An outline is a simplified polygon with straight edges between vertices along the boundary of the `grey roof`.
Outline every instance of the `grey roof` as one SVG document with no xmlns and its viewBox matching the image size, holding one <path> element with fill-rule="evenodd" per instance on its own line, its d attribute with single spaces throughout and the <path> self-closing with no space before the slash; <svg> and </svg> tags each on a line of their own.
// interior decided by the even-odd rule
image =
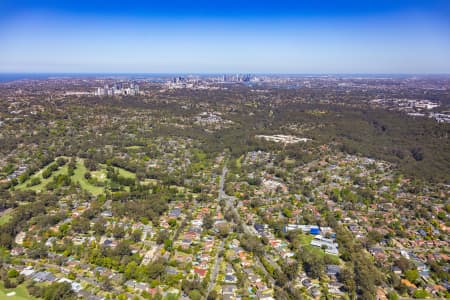
<svg viewBox="0 0 450 300">
<path fill-rule="evenodd" d="M 237 289 L 236 285 L 224 285 L 222 288 L 222 292 L 225 293 L 235 293 L 233 292 Z"/>
</svg>

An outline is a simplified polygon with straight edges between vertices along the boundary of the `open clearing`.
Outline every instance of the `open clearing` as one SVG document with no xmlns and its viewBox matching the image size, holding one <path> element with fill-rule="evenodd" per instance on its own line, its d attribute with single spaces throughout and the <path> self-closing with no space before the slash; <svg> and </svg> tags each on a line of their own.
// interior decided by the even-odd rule
<svg viewBox="0 0 450 300">
<path fill-rule="evenodd" d="M 87 191 L 88 191 L 94 195 L 98 195 L 104 192 L 104 187 L 95 186 L 90 183 L 89 182 L 84 176 L 84 174 L 88 171 L 85 166 L 84 163 L 83 159 L 77 159 L 76 168 L 74 171 L 74 175 L 71 177 L 72 181 L 77 182 L 78 182 L 83 189 Z M 106 173 L 105 176 L 106 178 Z"/>
<path fill-rule="evenodd" d="M 8 222 L 12 217 L 12 211 L 14 210 L 10 209 L 8 209 L 0 213 L 0 225 L 2 225 Z"/>
<path fill-rule="evenodd" d="M 67 164 L 58 169 L 58 170 L 54 171 L 51 176 L 47 178 L 43 178 L 42 176 L 43 170 L 45 170 L 48 166 L 48 165 L 43 168 L 34 175 L 24 182 L 16 186 L 17 191 L 18 190 L 33 190 L 39 192 L 45 190 L 45 187 L 48 183 L 52 181 L 54 177 L 58 177 L 56 176 L 63 174 L 67 174 L 68 170 Z M 31 181 L 32 178 L 38 178 L 42 181 L 41 182 L 40 184 L 29 187 L 27 186 Z"/>
<path fill-rule="evenodd" d="M 46 185 L 59 175 L 64 174 L 68 174 L 68 163 L 54 171 L 50 177 L 45 179 L 42 176 L 43 171 L 49 166 L 47 165 L 33 175 L 26 181 L 16 186 L 15 189 L 20 190 L 33 190 L 37 192 L 44 191 Z M 103 186 L 98 186 L 94 185 L 87 180 L 84 175 L 88 171 L 84 164 L 84 160 L 80 158 L 77 158 L 73 177 L 71 175 L 71 181 L 79 183 L 80 187 L 96 196 L 103 193 L 106 188 Z M 100 182 L 104 183 L 106 187 L 108 182 L 106 170 L 107 166 L 103 164 L 100 164 L 100 169 L 95 171 L 91 172 L 93 178 Z M 128 178 L 136 179 L 136 174 L 118 167 L 114 167 L 120 176 Z M 39 178 L 42 182 L 40 184 L 33 186 L 27 186 L 33 178 Z M 0 216 L 0 222 L 7 222 L 8 215 L 4 216 Z"/>
<path fill-rule="evenodd" d="M 0 299 L 9 300 L 33 300 L 38 299 L 29 295 L 28 292 L 23 284 L 14 289 L 8 289 L 6 290 L 3 285 L 3 283 L 0 283 Z M 13 292 L 17 293 L 13 296 L 7 296 L 7 294 Z"/>
</svg>

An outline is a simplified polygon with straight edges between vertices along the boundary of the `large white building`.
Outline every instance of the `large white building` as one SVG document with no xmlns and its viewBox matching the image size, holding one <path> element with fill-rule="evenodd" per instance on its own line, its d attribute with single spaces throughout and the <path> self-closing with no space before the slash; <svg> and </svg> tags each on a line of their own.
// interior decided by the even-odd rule
<svg viewBox="0 0 450 300">
<path fill-rule="evenodd" d="M 108 86 L 110 85 L 106 85 L 102 88 L 98 87 L 95 93 L 96 96 L 123 96 L 127 95 L 132 96 L 136 96 L 140 94 L 139 87 L 138 85 L 134 83 L 130 83 L 128 87 L 123 87 L 126 85 L 121 83 L 119 84 L 115 84 L 110 87 Z"/>
</svg>

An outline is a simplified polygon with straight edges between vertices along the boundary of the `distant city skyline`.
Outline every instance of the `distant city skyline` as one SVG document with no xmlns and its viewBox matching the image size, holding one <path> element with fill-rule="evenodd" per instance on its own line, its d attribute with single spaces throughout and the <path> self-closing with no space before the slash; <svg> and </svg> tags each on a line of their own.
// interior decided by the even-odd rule
<svg viewBox="0 0 450 300">
<path fill-rule="evenodd" d="M 126 2 L 112 1 L 43 1 L 7 0 L 0 3 L 0 72 L 113 73 L 237 73 L 343 74 L 394 73 L 450 73 L 450 2 L 433 0 L 427 1 L 387 1 L 323 1 L 319 3 L 298 1 L 248 1 L 244 3 L 229 1 L 199 1 L 191 2 L 174 0 L 169 2 L 141 1 Z"/>
</svg>

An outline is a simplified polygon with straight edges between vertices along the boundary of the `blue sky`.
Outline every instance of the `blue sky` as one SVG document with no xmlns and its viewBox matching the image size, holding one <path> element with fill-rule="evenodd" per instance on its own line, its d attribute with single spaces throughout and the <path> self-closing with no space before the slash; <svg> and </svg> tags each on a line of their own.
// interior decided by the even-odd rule
<svg viewBox="0 0 450 300">
<path fill-rule="evenodd" d="M 0 72 L 128 72 L 151 73 L 233 73 L 237 72 L 254 73 L 450 73 L 450 0 L 428 0 L 328 1 L 262 1 L 177 1 L 72 1 L 0 0 Z"/>
</svg>

